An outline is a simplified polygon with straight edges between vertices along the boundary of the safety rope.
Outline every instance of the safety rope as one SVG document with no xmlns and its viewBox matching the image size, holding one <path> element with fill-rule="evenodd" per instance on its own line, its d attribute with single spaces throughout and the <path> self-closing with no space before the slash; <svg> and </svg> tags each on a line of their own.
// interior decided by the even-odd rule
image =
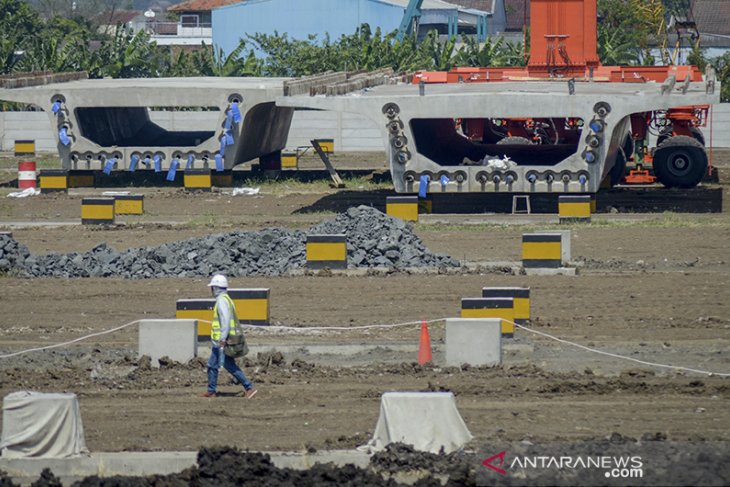
<svg viewBox="0 0 730 487">
<path fill-rule="evenodd" d="M 111 329 L 80 337 L 70 341 L 41 347 L 34 348 L 12 353 L 0 355 L 0 359 L 13 357 L 36 351 L 41 351 L 61 347 L 82 341 L 91 338 L 115 332 L 133 325 L 143 320 L 136 320 Z"/>
<path fill-rule="evenodd" d="M 642 360 L 597 349 L 566 340 L 513 322 L 509 320 L 502 320 L 512 324 L 516 327 L 527 332 L 594 353 L 653 367 L 664 368 L 686 371 L 711 376 L 730 377 L 730 373 L 713 372 L 694 368 L 657 363 Z M 298 332 L 321 331 L 348 331 L 370 329 L 390 329 L 398 327 L 418 325 L 424 322 L 428 324 L 432 323 L 445 322 L 447 318 L 439 318 L 437 319 L 412 321 L 392 324 L 384 324 L 343 327 L 334 326 L 330 327 L 306 327 L 272 326 L 241 325 L 244 327 L 264 331 L 294 331 Z M 120 326 L 107 330 L 80 337 L 73 340 L 43 347 L 39 347 L 7 354 L 0 355 L 0 359 L 22 355 L 28 353 L 62 347 L 91 338 L 115 332 L 133 325 L 143 320 L 136 320 Z M 209 323 L 205 320 L 197 320 Z"/>
</svg>

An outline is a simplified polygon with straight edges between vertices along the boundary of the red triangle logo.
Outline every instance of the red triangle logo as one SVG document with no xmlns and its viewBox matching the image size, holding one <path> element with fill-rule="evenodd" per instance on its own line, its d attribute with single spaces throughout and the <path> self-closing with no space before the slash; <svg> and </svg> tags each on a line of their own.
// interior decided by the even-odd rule
<svg viewBox="0 0 730 487">
<path fill-rule="evenodd" d="M 502 475 L 506 475 L 506 470 L 500 468 L 504 463 L 504 458 L 507 451 L 503 451 L 483 461 L 482 464 L 487 467 L 493 470 Z M 499 466 L 493 465 L 492 462 L 497 459 L 499 459 Z"/>
</svg>

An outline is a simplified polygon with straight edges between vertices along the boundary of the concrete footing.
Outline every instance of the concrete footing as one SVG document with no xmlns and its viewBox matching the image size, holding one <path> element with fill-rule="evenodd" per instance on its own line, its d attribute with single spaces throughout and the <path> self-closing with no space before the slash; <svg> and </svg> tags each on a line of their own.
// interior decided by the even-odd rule
<svg viewBox="0 0 730 487">
<path fill-rule="evenodd" d="M 502 320 L 498 318 L 451 318 L 446 320 L 446 333 L 445 337 L 446 347 L 446 364 L 450 366 L 458 366 L 465 364 L 476 366 L 499 366 L 502 362 Z"/>
<path fill-rule="evenodd" d="M 153 320 L 139 320 L 139 337 L 138 350 L 139 356 L 147 355 L 151 357 L 153 366 L 158 367 L 160 358 L 167 356 L 171 359 L 180 362 L 185 363 L 197 356 L 197 319 L 157 319 Z"/>
<path fill-rule="evenodd" d="M 559 268 L 525 268 L 524 271 L 526 275 L 531 276 L 552 276 L 556 275 L 573 276 L 577 275 L 577 268 L 561 267 Z"/>
</svg>

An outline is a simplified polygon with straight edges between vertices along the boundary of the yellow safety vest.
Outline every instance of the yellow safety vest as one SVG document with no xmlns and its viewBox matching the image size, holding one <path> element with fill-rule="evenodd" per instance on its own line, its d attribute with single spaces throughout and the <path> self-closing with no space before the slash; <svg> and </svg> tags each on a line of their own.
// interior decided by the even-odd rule
<svg viewBox="0 0 730 487">
<path fill-rule="evenodd" d="M 229 336 L 236 335 L 236 331 L 238 322 L 234 303 L 227 293 L 223 293 L 222 296 L 227 300 L 230 310 Z M 211 326 L 211 340 L 216 342 L 221 340 L 220 324 L 218 314 L 218 301 L 217 299 L 213 311 L 213 320 Z"/>
</svg>

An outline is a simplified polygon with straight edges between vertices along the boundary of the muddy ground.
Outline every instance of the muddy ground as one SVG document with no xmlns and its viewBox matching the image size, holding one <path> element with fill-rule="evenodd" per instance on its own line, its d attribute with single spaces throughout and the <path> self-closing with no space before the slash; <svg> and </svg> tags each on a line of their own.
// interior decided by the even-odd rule
<svg viewBox="0 0 730 487">
<path fill-rule="evenodd" d="M 240 388 L 223 380 L 223 396 L 214 400 L 196 397 L 206 386 L 202 360 L 150 370 L 136 357 L 136 329 L 132 327 L 69 347 L 0 360 L 0 396 L 20 389 L 78 393 L 88 447 L 93 451 L 152 450 L 191 450 L 219 445 L 255 450 L 347 449 L 366 442 L 374 430 L 382 392 L 444 390 L 454 391 L 459 409 L 475 439 L 468 447 L 479 452 L 493 442 L 541 445 L 568 444 L 588 450 L 615 433 L 631 438 L 656 437 L 726 452 L 730 436 L 730 378 L 646 366 L 594 354 L 519 331 L 509 345 L 504 367 L 492 369 L 415 366 L 416 352 L 393 352 L 389 347 L 418 344 L 418 325 L 389 330 L 313 332 L 254 330 L 248 336 L 254 346 L 381 344 L 355 362 L 348 357 L 307 357 L 306 349 L 273 361 L 267 356 L 246 358 L 246 371 L 260 390 L 251 402 L 236 395 Z M 417 275 L 389 273 L 357 277 L 318 275 L 234 280 L 236 287 L 270 287 L 272 323 L 298 327 L 394 323 L 458 316 L 460 298 L 479 296 L 482 286 L 531 286 L 533 329 L 585 345 L 643 360 L 730 374 L 730 217 L 727 210 L 718 214 L 597 215 L 589 226 L 573 226 L 572 255 L 580 269 L 578 277 L 513 275 L 501 266 L 444 274 Z M 38 226 L 43 223 L 78 221 L 81 195 L 98 193 L 88 189 L 73 191 L 71 195 L 0 200 L 0 223 L 34 253 L 84 251 L 104 242 L 119 249 L 157 244 L 220 231 L 278 226 L 304 228 L 334 214 L 299 212 L 333 192 L 322 185 L 287 190 L 273 184 L 254 197 L 144 189 L 146 216 L 124 217 L 115 229 L 95 229 L 78 225 Z M 0 279 L 0 351 L 7 352 L 61 342 L 143 318 L 174 317 L 176 298 L 207 297 L 203 279 Z M 522 232 L 558 228 L 554 218 L 509 218 L 478 215 L 471 218 L 426 217 L 414 228 L 430 249 L 470 262 L 518 261 Z M 727 197 L 730 154 L 715 154 Z M 433 323 L 430 335 L 436 347 L 443 345 L 443 323 Z"/>
</svg>

